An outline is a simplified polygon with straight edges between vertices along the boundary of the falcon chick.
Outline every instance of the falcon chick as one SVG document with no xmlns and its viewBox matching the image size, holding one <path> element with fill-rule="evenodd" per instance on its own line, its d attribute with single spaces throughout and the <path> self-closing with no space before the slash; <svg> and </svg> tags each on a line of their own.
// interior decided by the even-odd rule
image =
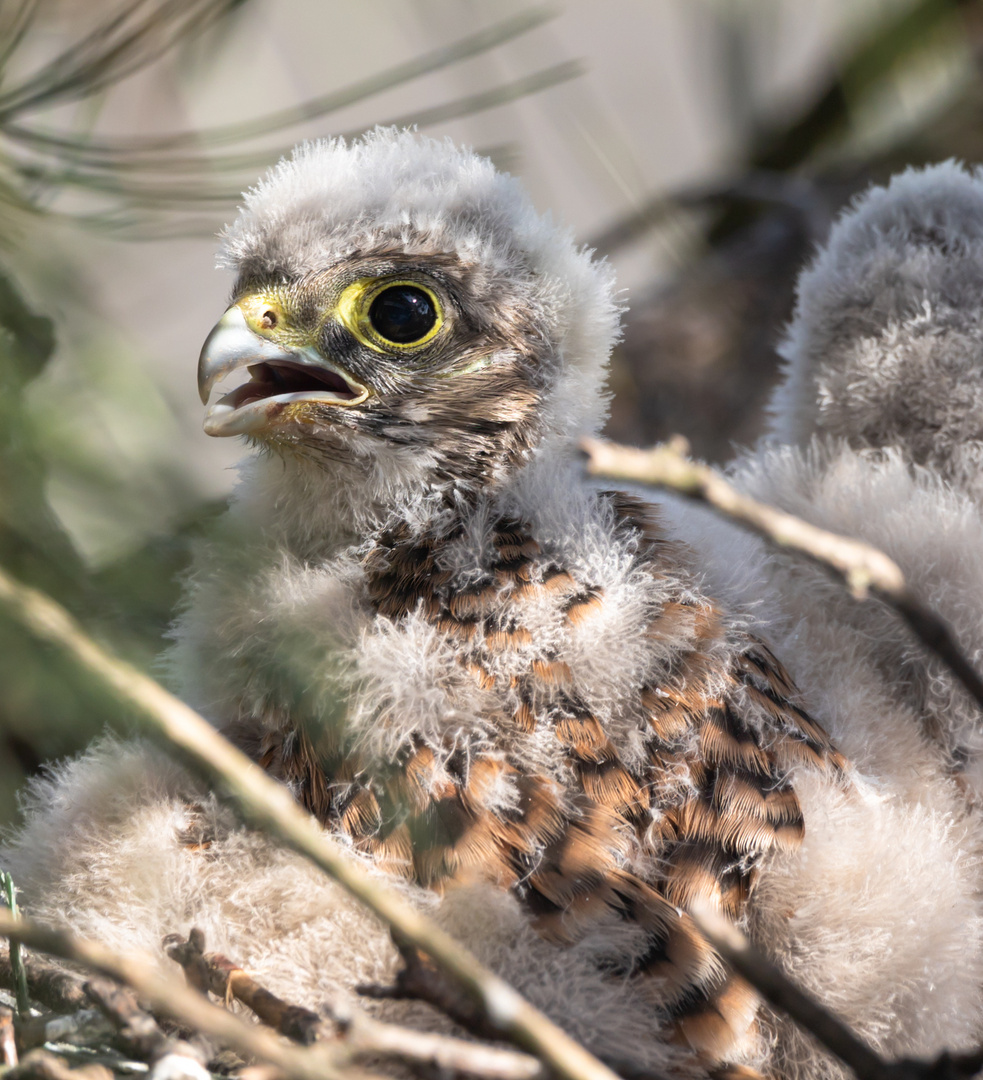
<svg viewBox="0 0 983 1080">
<path fill-rule="evenodd" d="M 532 210 L 514 181 L 450 145 L 384 130 L 350 147 L 340 142 L 306 145 L 255 189 L 225 239 L 225 260 L 237 273 L 233 302 L 204 345 L 198 373 L 209 435 L 246 435 L 262 446 L 231 512 L 238 544 L 207 553 L 181 622 L 176 663 L 187 695 L 264 767 L 289 784 L 312 814 L 390 872 L 436 891 L 480 881 L 514 892 L 543 936 L 565 944 L 611 931 L 603 966 L 652 996 L 671 1022 L 673 1037 L 713 1063 L 741 1051 L 754 1028 L 757 999 L 704 944 L 683 912 L 699 900 L 741 919 L 763 856 L 798 845 L 804 825 L 789 773 L 798 765 L 838 771 L 844 763 L 800 704 L 789 679 L 770 651 L 706 597 L 682 547 L 669 539 L 639 499 L 585 487 L 575 453 L 577 437 L 597 427 L 606 400 L 599 384 L 619 318 L 609 273 Z"/>
<path fill-rule="evenodd" d="M 636 498 L 587 486 L 577 458 L 577 439 L 598 429 L 607 405 L 601 381 L 620 318 L 610 272 L 532 208 L 516 183 L 470 152 L 390 129 L 353 142 L 305 144 L 254 189 L 224 239 L 223 262 L 237 274 L 231 304 L 203 347 L 198 374 L 211 435 L 243 435 L 259 450 L 246 461 L 231 508 L 198 550 L 169 660 L 172 680 L 189 700 L 291 790 L 323 824 L 593 1050 L 615 1064 L 688 1076 L 748 1065 L 776 1075 L 827 1080 L 843 1072 L 785 1019 L 764 1008 L 695 933 L 685 908 L 698 901 L 725 911 L 887 1055 L 923 1056 L 977 1042 L 983 1023 L 983 920 L 979 874 L 983 828 L 948 760 L 926 736 L 932 717 L 871 644 L 880 616 L 852 625 L 824 579 L 763 551 L 750 539 L 669 500 L 658 513 Z M 398 959 L 384 930 L 331 882 L 265 838 L 241 829 L 211 795 L 151 749 L 109 741 L 34 783 L 23 829 L 0 853 L 34 913 L 120 948 L 158 949 L 161 936 L 194 925 L 282 996 L 316 1008 L 327 989 L 390 981 Z M 765 448 L 741 462 L 741 480 L 814 505 L 818 517 L 847 498 L 867 505 L 873 528 L 898 505 L 873 476 Z M 905 518 L 928 562 L 951 496 L 926 483 Z M 751 629 L 765 624 L 853 765 L 847 767 L 775 656 Z M 976 553 L 983 524 L 965 520 L 960 550 Z M 431 1027 L 440 1022 L 424 1010 L 399 1018 Z"/>
</svg>

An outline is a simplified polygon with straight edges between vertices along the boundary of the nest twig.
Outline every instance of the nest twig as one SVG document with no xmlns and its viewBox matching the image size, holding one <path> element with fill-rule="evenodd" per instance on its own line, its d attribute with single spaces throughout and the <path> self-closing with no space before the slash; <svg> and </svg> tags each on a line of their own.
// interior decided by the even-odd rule
<svg viewBox="0 0 983 1080">
<path fill-rule="evenodd" d="M 320 1040 L 332 1044 L 336 1063 L 353 1062 L 366 1058 L 395 1060 L 415 1069 L 447 1071 L 496 1080 L 543 1080 L 547 1074 L 538 1060 L 530 1055 L 444 1035 L 420 1031 L 374 1019 L 338 994 L 324 996 L 325 1018 L 301 1006 L 290 1005 L 261 985 L 253 976 L 223 954 L 204 951 L 204 934 L 194 928 L 186 940 L 175 934 L 165 939 L 168 955 L 183 967 L 189 982 L 202 992 L 209 992 L 225 1000 L 234 999 L 249 1007 L 265 1024 L 294 1041 L 309 1046 Z M 429 966 L 432 977 L 427 986 L 436 985 L 440 975 Z M 404 983 L 405 994 L 384 996 L 419 996 Z"/>
<path fill-rule="evenodd" d="M 862 541 L 830 532 L 741 493 L 716 470 L 689 459 L 687 442 L 679 437 L 649 449 L 638 449 L 590 438 L 581 442 L 590 475 L 622 479 L 672 490 L 709 506 L 778 547 L 794 551 L 814 561 L 841 579 L 858 600 L 873 594 L 895 610 L 924 647 L 939 658 L 978 705 L 983 709 L 983 679 L 961 650 L 943 619 L 919 600 L 910 589 L 899 566 L 882 551 Z"/>
</svg>

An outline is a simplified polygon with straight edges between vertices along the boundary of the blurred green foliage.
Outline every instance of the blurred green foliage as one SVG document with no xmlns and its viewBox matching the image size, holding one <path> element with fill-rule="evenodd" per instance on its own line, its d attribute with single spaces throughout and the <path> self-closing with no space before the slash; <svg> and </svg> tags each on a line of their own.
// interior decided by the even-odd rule
<svg viewBox="0 0 983 1080">
<path fill-rule="evenodd" d="M 45 247 L 45 231 L 56 220 L 134 238 L 190 232 L 213 234 L 249 182 L 290 146 L 290 128 L 487 52 L 539 26 L 553 15 L 542 8 L 532 8 L 300 105 L 214 129 L 106 138 L 37 121 L 53 108 L 104 98 L 129 76 L 173 49 L 195 50 L 207 33 L 219 34 L 245 0 L 127 0 L 77 8 L 63 48 L 36 49 L 53 6 L 38 0 L 16 0 L 0 6 L 0 471 L 0 566 L 63 603 L 97 639 L 144 670 L 152 671 L 177 600 L 193 539 L 222 505 L 204 501 L 177 461 L 168 460 L 175 425 L 157 391 L 114 333 L 100 329 L 89 347 L 74 352 L 71 368 L 57 364 L 54 322 L 43 309 L 47 287 L 54 305 L 74 286 L 55 273 L 26 274 L 33 246 Z M 0 616 L 0 825 L 14 817 L 16 790 L 42 761 L 81 750 L 107 723 L 126 727 L 114 701 Z M 570 61 L 437 104 L 422 112 L 388 119 L 399 124 L 434 123 L 500 105 L 576 76 L 582 68 Z M 49 500 L 57 494 L 63 516 L 67 506 L 99 546 L 97 561 L 81 554 Z M 23 294 L 26 276 L 40 295 L 32 307 Z M 84 335 L 95 331 L 78 303 L 75 310 Z M 127 447 L 112 444 L 125 431 Z"/>
<path fill-rule="evenodd" d="M 55 349 L 51 320 L 32 311 L 8 275 L 0 275 L 0 563 L 22 581 L 51 594 L 72 611 L 96 637 L 141 667 L 149 667 L 160 648 L 161 636 L 176 603 L 179 574 L 187 563 L 190 538 L 201 522 L 218 508 L 188 500 L 175 529 L 94 570 L 85 563 L 51 509 L 46 496 L 46 458 L 42 424 L 27 400 L 28 387 L 43 373 Z M 0 619 L 0 820 L 11 817 L 13 792 L 40 761 L 80 749 L 111 720 L 119 722 L 113 703 L 95 687 L 81 684 L 78 675 L 15 626 Z"/>
</svg>

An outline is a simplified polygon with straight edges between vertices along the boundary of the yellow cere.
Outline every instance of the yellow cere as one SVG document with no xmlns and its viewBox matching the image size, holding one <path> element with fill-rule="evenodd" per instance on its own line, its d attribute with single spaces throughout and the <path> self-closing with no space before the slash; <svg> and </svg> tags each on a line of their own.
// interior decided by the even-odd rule
<svg viewBox="0 0 983 1080">
<path fill-rule="evenodd" d="M 439 332 L 444 322 L 442 305 L 433 290 L 418 280 L 407 278 L 373 278 L 360 279 L 347 286 L 339 298 L 335 311 L 339 320 L 361 343 L 378 352 L 409 351 L 418 349 L 432 340 Z M 409 286 L 425 293 L 431 300 L 437 316 L 434 325 L 424 336 L 413 342 L 402 344 L 387 339 L 371 325 L 368 315 L 373 302 L 384 290 L 400 285 Z"/>
<path fill-rule="evenodd" d="M 316 337 L 316 333 L 309 329 L 295 327 L 286 300 L 279 289 L 274 288 L 245 296 L 237 301 L 237 305 L 242 311 L 247 325 L 252 332 L 288 348 L 298 348 L 311 344 Z"/>
</svg>

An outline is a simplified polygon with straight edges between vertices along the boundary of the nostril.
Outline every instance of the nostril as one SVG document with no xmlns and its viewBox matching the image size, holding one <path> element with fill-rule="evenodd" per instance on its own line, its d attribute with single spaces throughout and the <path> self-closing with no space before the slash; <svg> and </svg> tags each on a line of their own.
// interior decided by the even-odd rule
<svg viewBox="0 0 983 1080">
<path fill-rule="evenodd" d="M 276 327 L 278 323 L 278 318 L 276 313 L 272 309 L 268 309 L 262 313 L 260 320 L 260 326 L 265 329 L 272 329 Z"/>
</svg>

